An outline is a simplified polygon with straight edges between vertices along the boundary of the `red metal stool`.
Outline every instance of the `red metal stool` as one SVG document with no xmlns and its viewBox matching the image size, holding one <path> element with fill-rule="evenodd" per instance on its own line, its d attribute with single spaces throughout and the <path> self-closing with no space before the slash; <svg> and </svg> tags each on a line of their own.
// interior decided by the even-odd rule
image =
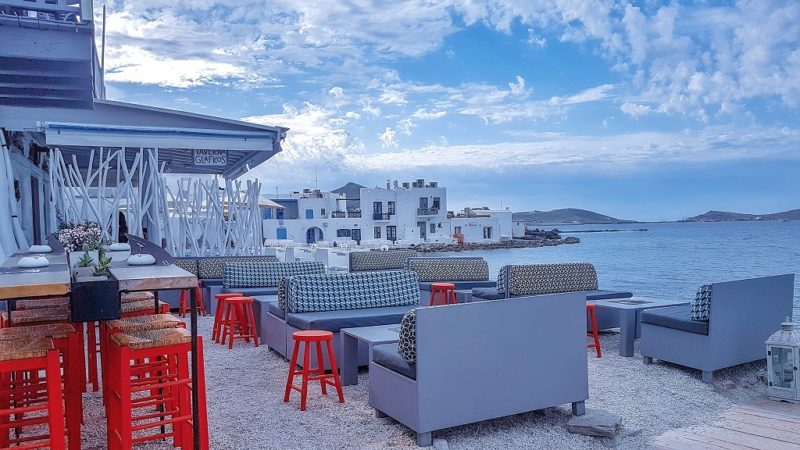
<svg viewBox="0 0 800 450">
<path fill-rule="evenodd" d="M 456 304 L 455 285 L 451 283 L 431 283 L 430 285 L 431 293 L 429 306 L 439 305 Z"/>
<path fill-rule="evenodd" d="M 323 395 L 327 395 L 326 385 L 330 384 L 336 388 L 338 395 L 339 403 L 344 403 L 344 398 L 338 370 L 332 345 L 333 333 L 329 331 L 310 330 L 308 331 L 298 331 L 293 333 L 294 346 L 290 364 L 289 374 L 285 390 L 284 403 L 289 401 L 291 390 L 299 391 L 301 395 L 301 411 L 305 411 L 306 407 L 308 381 L 319 381 Z M 321 342 L 325 342 L 330 364 L 331 374 L 325 373 Z M 310 368 L 310 347 L 312 343 L 316 345 L 317 368 Z M 303 369 L 297 370 L 297 360 L 301 341 L 304 345 Z M 299 388 L 293 384 L 294 377 L 302 374 L 302 383 Z"/>
<path fill-rule="evenodd" d="M 0 448 L 9 448 L 30 449 L 39 448 L 62 449 L 66 448 L 59 355 L 50 338 L 31 338 L 33 339 L 0 341 Z M 43 434 L 38 431 L 33 435 L 25 434 L 25 428 L 46 425 L 49 433 Z M 9 436 L 12 429 L 18 431 L 13 438 Z M 40 375 L 44 370 L 44 380 Z"/>
<path fill-rule="evenodd" d="M 234 339 L 243 339 L 248 343 L 252 337 L 257 348 L 259 344 L 253 308 L 254 299 L 250 297 L 229 297 L 224 300 L 225 311 L 224 312 L 224 318 L 221 323 L 221 343 L 225 343 L 226 337 L 229 338 L 229 349 L 233 348 Z"/>
<path fill-rule="evenodd" d="M 107 416 L 108 432 L 108 448 L 127 450 L 140 443 L 172 437 L 174 446 L 186 449 L 193 449 L 193 428 L 199 427 L 200 440 L 199 447 L 204 450 L 209 448 L 206 398 L 205 391 L 202 340 L 198 337 L 197 345 L 198 359 L 198 378 L 192 381 L 189 368 L 189 354 L 191 350 L 191 333 L 183 328 L 171 328 L 129 333 L 118 333 L 108 338 L 108 361 L 111 372 L 108 377 L 109 387 Z M 198 390 L 198 407 L 200 414 L 197 424 L 192 419 L 191 388 L 195 383 Z"/>
<path fill-rule="evenodd" d="M 189 295 L 189 291 L 186 289 L 182 289 L 180 295 L 179 313 L 180 317 L 184 317 L 189 310 L 189 303 L 188 299 Z M 207 314 L 205 307 L 201 288 L 197 287 L 195 291 L 196 295 L 198 314 L 203 315 Z"/>
<path fill-rule="evenodd" d="M 215 315 L 212 334 L 212 341 L 219 343 L 221 339 L 220 332 L 223 319 L 224 305 L 225 299 L 229 298 L 238 297 L 243 297 L 243 293 L 223 293 L 215 295 L 217 302 L 215 311 Z"/>
<path fill-rule="evenodd" d="M 598 331 L 596 320 L 595 311 L 595 304 L 587 304 L 587 313 L 590 321 L 591 327 L 591 332 L 587 334 L 592 337 L 594 342 L 592 344 L 588 344 L 586 348 L 596 348 L 596 353 L 598 358 L 602 358 L 601 349 Z"/>
</svg>

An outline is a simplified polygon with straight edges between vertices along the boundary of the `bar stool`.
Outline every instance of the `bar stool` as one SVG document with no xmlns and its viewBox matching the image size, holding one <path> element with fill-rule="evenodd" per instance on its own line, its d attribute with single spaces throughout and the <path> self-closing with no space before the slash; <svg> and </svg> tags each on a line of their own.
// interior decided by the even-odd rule
<svg viewBox="0 0 800 450">
<path fill-rule="evenodd" d="M 285 390 L 284 401 L 288 403 L 292 389 L 301 393 L 301 412 L 306 410 L 307 387 L 309 381 L 320 381 L 322 395 L 327 395 L 327 385 L 335 386 L 340 404 L 345 402 L 338 370 L 332 345 L 333 333 L 329 331 L 310 330 L 308 331 L 298 331 L 293 333 L 294 346 L 291 359 L 288 378 Z M 310 368 L 310 344 L 316 344 L 317 368 Z M 325 374 L 322 345 L 323 341 L 325 343 L 331 370 L 330 374 Z M 299 348 L 301 341 L 304 345 L 303 365 L 301 369 L 297 370 L 297 363 Z M 296 375 L 302 375 L 302 382 L 300 387 L 295 386 L 293 382 Z"/>
<path fill-rule="evenodd" d="M 81 390 L 80 388 L 82 367 L 79 362 L 82 362 L 79 332 L 72 324 L 62 323 L 55 324 L 24 326 L 0 329 L 0 342 L 19 340 L 26 340 L 46 338 L 52 339 L 53 345 L 60 352 L 63 368 L 63 390 L 66 415 L 66 428 L 70 450 L 79 450 L 81 446 L 81 423 L 83 415 Z"/>
<path fill-rule="evenodd" d="M 179 313 L 180 317 L 184 317 L 189 310 L 189 306 L 188 295 L 189 291 L 187 289 L 183 289 L 180 294 Z M 202 291 L 198 286 L 195 290 L 196 294 L 198 314 L 203 315 L 207 314 L 205 307 L 203 298 Z"/>
<path fill-rule="evenodd" d="M 0 328 L 6 328 L 10 326 L 31 325 L 36 325 L 65 322 L 66 323 L 70 321 L 70 309 L 61 307 L 55 307 L 51 308 L 40 308 L 11 311 L 10 320 L 8 311 L 0 311 Z"/>
<path fill-rule="evenodd" d="M 259 345 L 253 308 L 254 299 L 250 297 L 229 297 L 224 300 L 224 318 L 221 323 L 221 343 L 224 344 L 227 336 L 229 349 L 233 348 L 234 339 L 243 339 L 248 343 L 252 337 L 256 348 Z"/>
<path fill-rule="evenodd" d="M 29 449 L 47 447 L 51 449 L 66 449 L 65 440 L 64 413 L 58 352 L 49 338 L 32 338 L 34 339 L 0 341 L 0 448 L 9 448 L 12 444 L 16 447 Z M 35 436 L 20 435 L 20 431 L 24 433 L 26 427 L 44 425 L 48 426 L 48 434 L 43 434 L 37 431 Z M 13 439 L 9 435 L 12 428 L 19 431 Z M 25 374 L 12 380 L 12 374 Z M 40 375 L 42 370 L 45 376 L 43 381 Z"/>
<path fill-rule="evenodd" d="M 223 320 L 224 304 L 226 298 L 243 297 L 243 293 L 223 293 L 215 295 L 217 301 L 216 304 L 215 315 L 212 334 L 212 341 L 220 343 L 221 338 L 220 333 Z"/>
<path fill-rule="evenodd" d="M 431 293 L 429 306 L 439 305 L 456 304 L 455 285 L 451 283 L 430 283 Z"/>
<path fill-rule="evenodd" d="M 587 312 L 590 322 L 591 328 L 591 332 L 587 334 L 593 338 L 593 343 L 587 345 L 587 348 L 595 348 L 596 350 L 597 358 L 601 358 L 601 349 L 598 330 L 596 321 L 595 310 L 595 305 L 588 302 L 587 307 Z"/>
<path fill-rule="evenodd" d="M 51 297 L 53 298 L 39 299 L 31 299 L 19 300 L 15 302 L 15 309 L 18 310 L 41 309 L 46 308 L 69 308 L 70 304 L 70 301 L 68 297 Z"/>
<path fill-rule="evenodd" d="M 174 446 L 186 449 L 193 448 L 193 427 L 199 427 L 200 449 L 208 449 L 208 429 L 202 342 L 199 336 L 197 342 L 198 378 L 192 381 L 189 366 L 189 356 L 191 349 L 191 332 L 179 327 L 128 333 L 117 333 L 109 337 L 108 361 L 110 370 L 107 420 L 108 428 L 108 449 L 130 450 L 135 444 L 172 437 Z M 198 402 L 199 416 L 197 424 L 192 419 L 191 389 L 195 384 L 198 391 Z"/>
</svg>

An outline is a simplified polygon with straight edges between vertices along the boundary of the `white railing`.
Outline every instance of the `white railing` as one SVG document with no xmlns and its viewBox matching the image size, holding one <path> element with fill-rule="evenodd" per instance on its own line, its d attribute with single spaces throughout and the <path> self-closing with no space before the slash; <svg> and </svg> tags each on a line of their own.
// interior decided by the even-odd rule
<svg viewBox="0 0 800 450">
<path fill-rule="evenodd" d="M 0 6 L 9 6 L 13 14 L 22 17 L 30 17 L 42 19 L 49 19 L 63 21 L 77 22 L 79 17 L 81 23 L 93 22 L 93 0 L 0 0 Z"/>
</svg>

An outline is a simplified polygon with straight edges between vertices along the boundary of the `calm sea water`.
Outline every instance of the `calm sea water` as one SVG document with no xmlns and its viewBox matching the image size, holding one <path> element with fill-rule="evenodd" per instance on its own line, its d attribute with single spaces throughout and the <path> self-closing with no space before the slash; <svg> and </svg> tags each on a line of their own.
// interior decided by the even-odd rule
<svg viewBox="0 0 800 450">
<path fill-rule="evenodd" d="M 590 262 L 596 266 L 601 288 L 631 291 L 636 295 L 666 298 L 693 298 L 698 286 L 706 283 L 788 273 L 800 274 L 800 222 L 721 222 L 717 223 L 684 223 L 560 226 L 563 236 L 575 236 L 581 239 L 581 244 L 539 248 L 486 250 L 459 253 L 480 256 L 487 260 L 493 275 L 505 264 L 573 262 Z M 800 279 L 795 284 L 795 318 L 800 319 Z M 618 229 L 627 231 L 571 234 L 567 230 L 590 230 L 594 229 Z M 646 227 L 647 231 L 631 231 Z"/>
</svg>

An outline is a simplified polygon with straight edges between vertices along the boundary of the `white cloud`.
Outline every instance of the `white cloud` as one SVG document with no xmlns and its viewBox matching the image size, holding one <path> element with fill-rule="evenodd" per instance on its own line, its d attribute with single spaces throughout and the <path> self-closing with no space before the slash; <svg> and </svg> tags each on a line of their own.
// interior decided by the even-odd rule
<svg viewBox="0 0 800 450">
<path fill-rule="evenodd" d="M 328 91 L 329 94 L 336 98 L 341 98 L 345 97 L 344 89 L 342 87 L 336 86 L 335 86 Z"/>
<path fill-rule="evenodd" d="M 509 83 L 509 87 L 512 94 L 519 96 L 527 95 L 525 88 L 525 79 L 517 74 L 516 78 L 516 82 Z"/>
<path fill-rule="evenodd" d="M 640 117 L 649 114 L 653 112 L 650 106 L 641 104 L 637 104 L 628 102 L 624 102 L 620 107 L 620 110 L 625 113 L 633 117 Z"/>
<path fill-rule="evenodd" d="M 399 143 L 395 140 L 396 132 L 392 128 L 386 127 L 383 133 L 378 136 L 380 140 L 383 148 L 395 148 L 399 147 Z"/>
<path fill-rule="evenodd" d="M 442 110 L 440 111 L 432 110 L 434 111 L 429 111 L 424 108 L 419 108 L 412 113 L 412 117 L 419 120 L 432 120 L 441 118 L 447 116 L 447 111 Z"/>
<path fill-rule="evenodd" d="M 547 42 L 546 38 L 537 34 L 534 29 L 530 28 L 528 30 L 528 37 L 526 41 L 529 45 L 536 47 L 541 48 L 545 47 Z"/>
</svg>

